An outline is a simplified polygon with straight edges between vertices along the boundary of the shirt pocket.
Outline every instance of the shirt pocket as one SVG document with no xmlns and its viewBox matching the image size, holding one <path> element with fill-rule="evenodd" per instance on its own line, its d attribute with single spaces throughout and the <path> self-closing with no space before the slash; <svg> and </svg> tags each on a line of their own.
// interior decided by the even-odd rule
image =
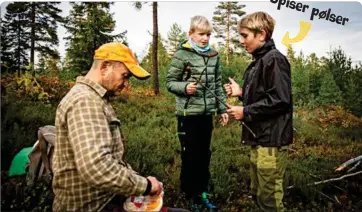
<svg viewBox="0 0 362 212">
<path fill-rule="evenodd" d="M 121 132 L 120 125 L 120 120 L 117 118 L 115 113 L 113 109 L 108 107 L 105 108 L 106 111 L 105 112 L 110 131 L 112 138 L 112 152 L 114 156 L 115 154 L 118 160 L 119 160 L 121 164 L 124 164 L 123 160 L 124 146 L 124 140 L 123 136 Z"/>
<path fill-rule="evenodd" d="M 108 123 L 110 127 L 111 132 L 113 137 L 113 131 L 119 131 L 120 121 L 116 116 L 116 115 L 114 111 L 110 106 L 106 106 L 104 109 L 104 112 Z"/>
</svg>

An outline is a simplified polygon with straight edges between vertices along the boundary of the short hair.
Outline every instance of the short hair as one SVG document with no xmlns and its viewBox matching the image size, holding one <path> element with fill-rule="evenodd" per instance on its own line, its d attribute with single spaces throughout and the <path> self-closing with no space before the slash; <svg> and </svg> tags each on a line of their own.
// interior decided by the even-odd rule
<svg viewBox="0 0 362 212">
<path fill-rule="evenodd" d="M 202 16 L 195 16 L 191 18 L 190 29 L 189 31 L 192 32 L 196 31 L 194 30 L 199 30 L 203 32 L 211 32 L 212 30 L 212 26 L 206 17 Z"/>
<path fill-rule="evenodd" d="M 269 40 L 272 36 L 274 29 L 275 24 L 275 20 L 267 13 L 263 12 L 256 12 L 248 15 L 241 19 L 238 24 L 238 28 L 239 30 L 242 28 L 246 28 L 254 32 L 255 33 L 261 32 L 263 29 L 266 33 L 266 39 L 264 40 Z"/>
<path fill-rule="evenodd" d="M 108 66 L 113 66 L 117 63 L 119 63 L 123 64 L 123 63 L 118 61 L 114 61 L 104 60 L 96 59 L 95 61 L 94 59 L 91 69 L 97 69 L 102 68 Z"/>
</svg>

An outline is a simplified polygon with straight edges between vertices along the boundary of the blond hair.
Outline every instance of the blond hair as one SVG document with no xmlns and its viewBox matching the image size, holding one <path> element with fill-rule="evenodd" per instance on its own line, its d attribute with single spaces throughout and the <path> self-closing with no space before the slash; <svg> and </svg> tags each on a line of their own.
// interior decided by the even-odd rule
<svg viewBox="0 0 362 212">
<path fill-rule="evenodd" d="M 190 29 L 189 31 L 192 33 L 196 30 L 199 30 L 203 32 L 210 32 L 212 31 L 212 27 L 210 23 L 206 17 L 202 16 L 195 16 L 191 18 Z"/>
<path fill-rule="evenodd" d="M 275 20 L 267 13 L 263 12 L 256 12 L 251 14 L 250 14 L 241 19 L 238 24 L 238 28 L 239 30 L 242 28 L 246 28 L 256 33 L 260 32 L 264 30 L 266 32 L 266 36 L 265 40 L 269 40 L 272 36 L 274 29 L 275 24 Z"/>
</svg>

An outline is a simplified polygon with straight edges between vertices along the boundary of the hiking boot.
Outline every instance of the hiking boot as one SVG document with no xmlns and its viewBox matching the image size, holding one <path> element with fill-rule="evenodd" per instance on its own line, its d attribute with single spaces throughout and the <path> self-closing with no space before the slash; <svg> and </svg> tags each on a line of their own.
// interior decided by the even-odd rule
<svg viewBox="0 0 362 212">
<path fill-rule="evenodd" d="M 201 201 L 203 205 L 207 210 L 208 211 L 213 211 L 211 212 L 217 211 L 217 207 L 209 201 L 210 200 L 206 197 L 209 195 L 205 192 L 204 191 L 201 195 Z"/>
</svg>

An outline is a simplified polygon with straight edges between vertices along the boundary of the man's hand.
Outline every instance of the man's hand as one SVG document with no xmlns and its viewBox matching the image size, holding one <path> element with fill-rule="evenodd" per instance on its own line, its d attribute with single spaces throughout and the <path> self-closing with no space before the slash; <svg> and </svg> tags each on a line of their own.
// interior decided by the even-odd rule
<svg viewBox="0 0 362 212">
<path fill-rule="evenodd" d="M 189 95 L 191 95 L 195 93 L 198 86 L 196 81 L 195 83 L 189 83 L 186 88 L 186 93 Z"/>
<path fill-rule="evenodd" d="M 220 122 L 222 126 L 224 126 L 228 123 L 229 117 L 230 116 L 226 113 L 224 113 L 220 115 Z"/>
<path fill-rule="evenodd" d="M 151 183 L 151 188 L 150 195 L 159 195 L 162 191 L 163 189 L 160 183 L 155 177 L 149 176 L 147 178 Z"/>
<path fill-rule="evenodd" d="M 229 77 L 229 83 L 224 85 L 225 90 L 228 96 L 236 97 L 240 96 L 241 98 L 242 94 L 242 89 L 239 85 L 239 84 L 236 83 L 235 80 Z"/>
<path fill-rule="evenodd" d="M 240 120 L 244 118 L 244 114 L 243 111 L 244 107 L 240 106 L 235 106 L 227 105 L 229 106 L 227 110 L 227 113 L 232 117 L 237 120 Z"/>
</svg>

